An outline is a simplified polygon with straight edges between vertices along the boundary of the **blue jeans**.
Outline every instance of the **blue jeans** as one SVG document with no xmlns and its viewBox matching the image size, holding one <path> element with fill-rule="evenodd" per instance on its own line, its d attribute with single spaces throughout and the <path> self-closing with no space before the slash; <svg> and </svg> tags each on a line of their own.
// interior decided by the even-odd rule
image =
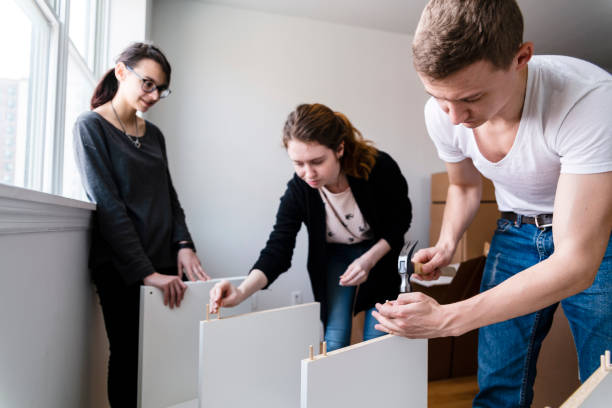
<svg viewBox="0 0 612 408">
<path fill-rule="evenodd" d="M 472 404 L 476 407 L 529 407 L 533 398 L 533 385 L 536 374 L 536 364 L 541 345 L 551 326 L 557 303 L 534 313 L 484 327 L 479 330 L 478 365 L 478 380 L 480 391 Z M 593 285 L 586 290 L 560 302 L 571 328 L 578 356 L 581 381 L 585 381 L 600 364 L 600 355 L 612 348 L 612 240 L 609 240 L 607 249 Z M 554 252 L 554 246 L 551 227 L 541 230 L 534 225 L 500 219 L 492 241 L 481 283 L 481 292 L 490 289 L 519 272 L 549 257 Z"/>
<path fill-rule="evenodd" d="M 327 244 L 327 300 L 327 321 L 324 338 L 327 344 L 327 350 L 330 351 L 348 346 L 350 343 L 353 309 L 356 292 L 356 286 L 339 286 L 339 278 L 353 261 L 364 253 L 373 245 L 372 241 L 366 241 L 352 245 L 338 244 Z M 377 321 L 372 317 L 372 312 L 375 308 L 373 307 L 365 312 L 364 331 L 363 335 L 364 341 L 386 334 L 373 328 Z"/>
</svg>

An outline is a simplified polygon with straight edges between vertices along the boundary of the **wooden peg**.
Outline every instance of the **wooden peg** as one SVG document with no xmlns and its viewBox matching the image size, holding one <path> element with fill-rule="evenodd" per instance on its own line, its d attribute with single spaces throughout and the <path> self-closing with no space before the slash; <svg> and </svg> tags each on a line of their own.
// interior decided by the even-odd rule
<svg viewBox="0 0 612 408">
<path fill-rule="evenodd" d="M 217 315 L 217 319 L 221 319 L 221 306 L 218 307 Z"/>
<path fill-rule="evenodd" d="M 323 341 L 322 344 L 322 352 L 323 356 L 327 356 L 327 348 L 326 341 Z"/>
<path fill-rule="evenodd" d="M 208 304 L 206 304 L 206 321 L 209 321 L 210 311 L 210 305 Z"/>
<path fill-rule="evenodd" d="M 612 369 L 611 358 L 611 354 L 610 350 L 606 350 L 605 353 L 606 369 L 607 371 L 611 371 Z"/>
<path fill-rule="evenodd" d="M 310 345 L 309 348 L 309 358 L 310 360 L 314 360 L 314 352 L 313 345 Z"/>
<path fill-rule="evenodd" d="M 490 249 L 490 244 L 489 242 L 485 242 L 484 245 L 483 250 L 483 254 L 486 258 L 487 257 Z"/>
<path fill-rule="evenodd" d="M 423 264 L 418 262 L 414 262 L 414 273 L 418 274 L 416 275 L 422 275 L 423 273 L 423 269 L 422 271 L 423 265 Z"/>
</svg>

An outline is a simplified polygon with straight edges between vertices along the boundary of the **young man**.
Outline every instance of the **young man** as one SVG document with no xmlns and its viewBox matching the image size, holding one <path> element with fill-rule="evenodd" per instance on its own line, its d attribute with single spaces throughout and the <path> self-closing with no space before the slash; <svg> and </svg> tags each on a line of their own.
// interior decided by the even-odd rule
<svg viewBox="0 0 612 408">
<path fill-rule="evenodd" d="M 589 63 L 564 56 L 533 56 L 533 43 L 522 41 L 523 20 L 515 0 L 431 0 L 422 14 L 413 44 L 414 64 L 426 90 L 432 97 L 425 106 L 426 126 L 448 171 L 450 184 L 440 237 L 436 246 L 418 251 L 412 260 L 425 263 L 423 269 L 431 279 L 439 277 L 439 268 L 449 263 L 460 238 L 478 210 L 481 193 L 480 173 L 494 182 L 498 206 L 502 214 L 490 249 L 479 295 L 458 303 L 443 306 L 421 293 L 402 294 L 396 301 L 377 306 L 378 329 L 410 337 L 456 336 L 479 327 L 479 392 L 473 406 L 530 406 L 537 356 L 559 301 L 570 322 L 578 354 L 581 381 L 585 381 L 599 364 L 599 356 L 612 346 L 612 75 Z"/>
</svg>

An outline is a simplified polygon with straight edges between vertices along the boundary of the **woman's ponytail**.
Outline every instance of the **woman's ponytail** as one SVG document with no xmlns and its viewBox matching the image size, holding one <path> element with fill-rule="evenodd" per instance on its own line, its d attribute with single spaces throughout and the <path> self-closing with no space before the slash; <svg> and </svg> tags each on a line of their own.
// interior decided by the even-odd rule
<svg viewBox="0 0 612 408">
<path fill-rule="evenodd" d="M 94 91 L 90 104 L 92 110 L 102 105 L 111 100 L 115 95 L 118 89 L 118 82 L 115 76 L 115 71 L 112 67 L 102 78 L 99 82 Z"/>
</svg>

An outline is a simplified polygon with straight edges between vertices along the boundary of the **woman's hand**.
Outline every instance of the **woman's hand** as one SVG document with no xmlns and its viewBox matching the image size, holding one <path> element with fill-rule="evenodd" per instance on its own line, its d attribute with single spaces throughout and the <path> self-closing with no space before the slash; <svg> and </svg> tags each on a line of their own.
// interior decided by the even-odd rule
<svg viewBox="0 0 612 408">
<path fill-rule="evenodd" d="M 245 297 L 243 292 L 238 288 L 237 288 L 228 281 L 225 280 L 218 283 L 211 289 L 209 294 L 210 298 L 210 312 L 214 314 L 218 313 L 218 309 L 221 307 L 231 307 L 236 306 L 242 302 Z"/>
<path fill-rule="evenodd" d="M 164 298 L 164 305 L 168 305 L 171 309 L 175 306 L 179 307 L 184 296 L 184 292 L 187 290 L 187 286 L 182 281 L 180 277 L 175 275 L 166 275 L 155 272 L 154 273 L 144 278 L 144 284 L 146 285 L 153 286 L 162 290 Z"/>
<path fill-rule="evenodd" d="M 365 256 L 366 253 L 352 262 L 344 273 L 340 277 L 339 285 L 344 286 L 356 286 L 364 282 L 368 279 L 369 273 L 374 265 L 374 263 L 370 261 L 369 257 Z"/>
<path fill-rule="evenodd" d="M 210 280 L 210 277 L 206 274 L 201 265 L 200 261 L 195 253 L 192 249 L 188 248 L 183 248 L 178 251 L 177 261 L 178 267 L 178 274 L 179 278 L 182 278 L 183 269 L 187 276 L 190 281 L 195 281 L 200 280 L 205 281 Z"/>
</svg>

